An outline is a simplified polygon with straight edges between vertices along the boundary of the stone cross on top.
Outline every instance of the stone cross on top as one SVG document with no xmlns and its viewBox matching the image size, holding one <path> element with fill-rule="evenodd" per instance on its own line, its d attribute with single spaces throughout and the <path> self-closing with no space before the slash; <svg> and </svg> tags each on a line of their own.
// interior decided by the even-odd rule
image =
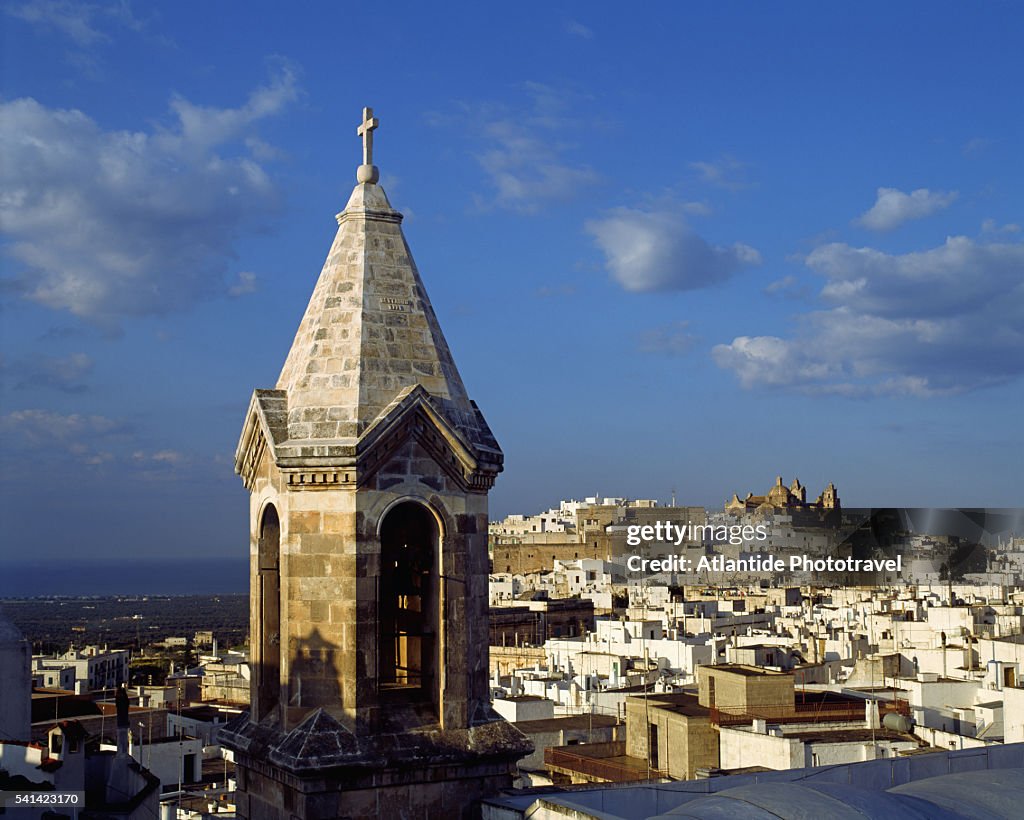
<svg viewBox="0 0 1024 820">
<path fill-rule="evenodd" d="M 373 132 L 379 125 L 379 120 L 373 116 L 373 109 L 369 107 L 363 107 L 363 121 L 357 129 L 357 135 L 362 136 L 363 146 L 363 163 L 357 170 L 357 181 L 361 183 L 375 184 L 379 179 L 379 171 L 373 163 Z"/>
</svg>

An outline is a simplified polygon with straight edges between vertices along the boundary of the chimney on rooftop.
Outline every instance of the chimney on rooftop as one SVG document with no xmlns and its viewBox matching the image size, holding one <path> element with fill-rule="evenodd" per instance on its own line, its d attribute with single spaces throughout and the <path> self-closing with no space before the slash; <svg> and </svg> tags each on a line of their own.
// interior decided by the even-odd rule
<svg viewBox="0 0 1024 820">
<path fill-rule="evenodd" d="M 881 727 L 879 712 L 879 705 L 877 700 L 870 699 L 865 701 L 865 728 L 875 730 Z"/>
<path fill-rule="evenodd" d="M 131 774 L 128 768 L 128 764 L 130 759 L 128 745 L 129 721 L 129 708 L 127 691 L 123 683 L 118 689 L 115 700 L 117 711 L 117 752 L 111 766 L 106 786 L 106 803 L 123 803 L 132 797 L 131 786 Z"/>
</svg>

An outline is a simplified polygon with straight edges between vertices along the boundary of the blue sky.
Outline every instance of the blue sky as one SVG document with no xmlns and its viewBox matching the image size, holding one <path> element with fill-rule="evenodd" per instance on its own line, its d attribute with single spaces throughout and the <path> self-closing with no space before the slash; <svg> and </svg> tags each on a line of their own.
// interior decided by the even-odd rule
<svg viewBox="0 0 1024 820">
<path fill-rule="evenodd" d="M 230 555 L 245 551 L 248 506 L 231 463 L 251 389 L 273 386 L 334 233 L 361 155 L 355 129 L 365 104 L 380 117 L 375 156 L 464 379 L 506 452 L 506 470 L 491 495 L 492 514 L 535 511 L 568 496 L 619 494 L 718 506 L 733 492 L 764 491 L 779 472 L 817 492 L 834 480 L 846 505 L 1020 506 L 1024 440 L 1024 218 L 1020 38 L 1024 14 L 1016 4 L 647 4 L 449 4 L 91 3 L 15 0 L 3 5 L 0 103 L 3 503 L 6 542 L 28 557 Z"/>
</svg>

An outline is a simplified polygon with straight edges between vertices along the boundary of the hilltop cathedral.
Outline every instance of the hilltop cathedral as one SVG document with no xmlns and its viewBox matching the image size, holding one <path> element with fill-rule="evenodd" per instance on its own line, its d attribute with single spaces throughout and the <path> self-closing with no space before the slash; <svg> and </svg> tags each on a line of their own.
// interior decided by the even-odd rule
<svg viewBox="0 0 1024 820">
<path fill-rule="evenodd" d="M 474 816 L 477 799 L 511 786 L 516 760 L 533 750 L 528 739 L 490 709 L 488 670 L 488 492 L 502 468 L 503 454 L 459 376 L 400 227 L 403 216 L 390 207 L 371 156 L 377 120 L 364 108 L 363 159 L 351 197 L 337 219 L 339 227 L 275 388 L 254 391 L 236 453 L 236 469 L 250 493 L 251 711 L 225 730 L 223 744 L 234 751 L 238 768 L 238 815 L 247 818 L 466 818 Z"/>
<path fill-rule="evenodd" d="M 808 504 L 806 489 L 796 478 L 788 489 L 784 484 L 782 477 L 778 476 L 775 484 L 765 495 L 755 495 L 749 492 L 743 500 L 734 493 L 732 497 L 725 505 L 725 512 L 736 515 L 751 513 L 770 516 L 778 512 L 815 511 L 827 513 L 841 509 L 841 502 L 834 484 L 830 482 L 814 502 Z"/>
</svg>

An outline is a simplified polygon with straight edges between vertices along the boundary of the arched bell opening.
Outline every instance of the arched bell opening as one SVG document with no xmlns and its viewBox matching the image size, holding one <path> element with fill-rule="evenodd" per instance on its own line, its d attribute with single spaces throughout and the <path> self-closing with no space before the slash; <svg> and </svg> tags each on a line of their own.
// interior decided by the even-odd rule
<svg viewBox="0 0 1024 820">
<path fill-rule="evenodd" d="M 440 532 L 435 516 L 423 505 L 410 500 L 398 504 L 388 511 L 380 524 L 381 568 L 378 586 L 378 687 L 382 698 L 429 704 L 436 710 L 438 705 L 440 604 L 439 565 Z"/>
<path fill-rule="evenodd" d="M 269 504 L 264 511 L 260 523 L 258 556 L 259 566 L 258 581 L 260 657 L 257 667 L 257 692 L 256 707 L 258 719 L 263 719 L 279 706 L 280 694 L 281 644 L 280 545 L 280 520 L 275 507 Z"/>
</svg>

